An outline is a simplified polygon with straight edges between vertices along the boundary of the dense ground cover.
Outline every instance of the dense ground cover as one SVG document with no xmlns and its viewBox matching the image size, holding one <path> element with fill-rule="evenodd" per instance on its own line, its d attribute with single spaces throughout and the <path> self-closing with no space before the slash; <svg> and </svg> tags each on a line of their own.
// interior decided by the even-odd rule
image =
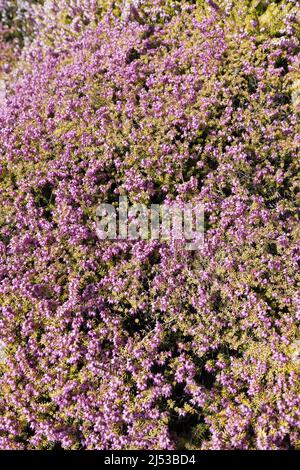
<svg viewBox="0 0 300 470">
<path fill-rule="evenodd" d="M 18 63 L 9 62 L 6 96 L 0 107 L 0 397 L 0 449 L 175 449 L 285 449 L 299 447 L 299 326 L 300 308 L 299 279 L 299 157 L 300 137 L 299 114 L 299 7 L 297 1 L 173 1 L 163 0 L 131 2 L 70 1 L 44 2 L 30 10 L 30 30 L 19 26 Z M 119 195 L 127 195 L 131 202 L 202 202 L 205 207 L 205 245 L 200 251 L 187 252 L 181 244 L 140 241 L 100 242 L 96 236 L 96 208 L 100 202 L 116 202 Z M 8 50 L 13 42 L 5 40 Z"/>
</svg>

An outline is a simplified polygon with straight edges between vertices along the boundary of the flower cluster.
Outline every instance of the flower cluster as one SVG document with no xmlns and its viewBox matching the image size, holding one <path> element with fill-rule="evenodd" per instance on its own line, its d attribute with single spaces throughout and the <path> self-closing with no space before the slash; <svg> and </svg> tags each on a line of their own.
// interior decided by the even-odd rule
<svg viewBox="0 0 300 470">
<path fill-rule="evenodd" d="M 0 0 L 0 48 L 1 52 L 0 59 L 0 80 L 2 75 L 10 71 L 16 63 L 21 53 L 22 48 L 25 44 L 29 44 L 31 38 L 34 33 L 35 17 L 36 15 L 35 10 L 41 2 L 43 0 Z"/>
<path fill-rule="evenodd" d="M 63 0 L 55 2 L 47 1 L 34 12 L 37 30 L 31 44 L 25 46 L 20 63 L 11 74 L 5 99 L 0 104 L 0 449 L 289 449 L 300 447 L 299 342 L 300 296 L 299 154 L 300 146 L 299 104 L 300 18 L 297 1 L 167 1 L 112 2 Z M 203 203 L 205 210 L 205 242 L 199 251 L 187 252 L 179 240 L 170 244 L 159 241 L 100 241 L 96 234 L 96 210 L 100 202 L 114 204 L 123 194 L 133 203 Z"/>
</svg>

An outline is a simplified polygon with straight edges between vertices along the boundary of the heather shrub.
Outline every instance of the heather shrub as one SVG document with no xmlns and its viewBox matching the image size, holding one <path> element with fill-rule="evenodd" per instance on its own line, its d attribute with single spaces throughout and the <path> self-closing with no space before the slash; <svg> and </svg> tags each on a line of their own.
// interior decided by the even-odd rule
<svg viewBox="0 0 300 470">
<path fill-rule="evenodd" d="M 124 5 L 116 2 L 49 2 L 39 10 L 39 26 L 32 43 L 26 48 L 0 109 L 0 416 L 0 449 L 299 449 L 299 325 L 300 307 L 299 274 L 299 10 L 296 2 L 200 2 L 139 1 L 124 14 Z M 205 244 L 199 251 L 187 252 L 181 242 L 141 241 L 100 241 L 96 235 L 96 208 L 100 202 L 116 203 L 120 195 L 127 195 L 131 202 L 203 202 L 205 209 Z M 54 22 L 47 21 L 51 9 Z"/>
<path fill-rule="evenodd" d="M 31 1 L 23 0 L 0 0 L 0 44 L 1 48 L 0 65 L 0 77 L 11 71 L 13 67 L 20 57 L 21 51 L 25 44 L 28 44 L 34 35 L 35 19 L 35 10 L 38 5 L 42 3 L 42 0 L 35 0 Z"/>
</svg>

